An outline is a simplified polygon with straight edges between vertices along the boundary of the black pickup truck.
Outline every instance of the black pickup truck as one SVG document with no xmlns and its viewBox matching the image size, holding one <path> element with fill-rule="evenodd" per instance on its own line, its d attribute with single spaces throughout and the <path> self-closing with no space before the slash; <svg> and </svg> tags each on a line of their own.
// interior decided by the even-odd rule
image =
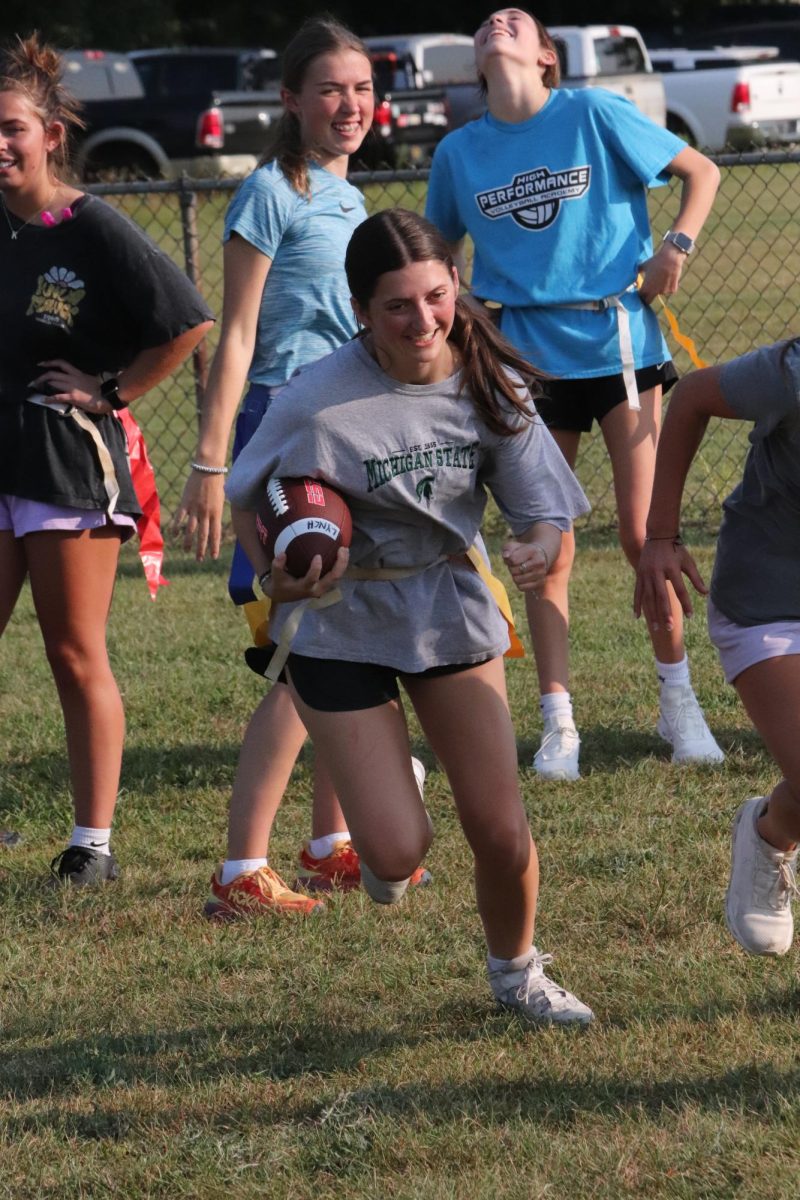
<svg viewBox="0 0 800 1200">
<path fill-rule="evenodd" d="M 74 51 L 65 53 L 65 83 L 83 104 L 83 114 L 87 127 L 75 144 L 76 169 L 86 179 L 112 175 L 145 178 L 174 175 L 185 169 L 191 174 L 239 174 L 251 168 L 265 145 L 268 127 L 282 112 L 277 82 L 277 60 L 272 50 L 206 49 L 144 50 L 125 55 L 94 51 Z"/>
</svg>

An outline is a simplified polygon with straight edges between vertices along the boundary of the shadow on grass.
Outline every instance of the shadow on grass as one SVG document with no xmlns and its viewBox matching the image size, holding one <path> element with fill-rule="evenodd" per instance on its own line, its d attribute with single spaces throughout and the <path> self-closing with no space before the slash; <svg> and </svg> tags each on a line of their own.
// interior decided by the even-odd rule
<svg viewBox="0 0 800 1200">
<path fill-rule="evenodd" d="M 413 1014 L 414 1026 L 344 1028 L 319 1022 L 289 1026 L 285 1021 L 197 1027 L 182 1030 L 74 1039 L 47 1047 L 0 1054 L 0 1093 L 6 1101 L 70 1098 L 89 1089 L 151 1086 L 187 1088 L 237 1076 L 272 1083 L 337 1075 L 362 1070 L 370 1058 L 403 1049 L 440 1043 L 485 1043 L 488 1051 L 494 1038 L 512 1036 L 520 1054 L 530 1047 L 531 1079 L 395 1088 L 386 1083 L 345 1094 L 347 1107 L 399 1113 L 428 1109 L 443 1115 L 463 1113 L 465 1106 L 485 1109 L 483 1120 L 503 1121 L 517 1115 L 557 1124 L 573 1120 L 580 1112 L 613 1113 L 622 1107 L 658 1113 L 664 1107 L 677 1109 L 690 1102 L 711 1109 L 783 1110 L 800 1095 L 800 1066 L 783 1074 L 769 1064 L 748 1066 L 713 1076 L 647 1082 L 604 1079 L 548 1079 L 542 1057 L 532 1040 L 540 1034 L 513 1015 L 491 1008 L 453 1003 L 428 1015 L 423 1033 L 419 1029 L 420 1012 Z M 755 999 L 745 1006 L 749 1015 L 764 1019 L 778 1016 L 788 1020 L 800 1016 L 800 992 L 794 988 Z M 692 1011 L 679 1007 L 662 1013 L 662 1018 L 694 1019 L 708 1026 L 729 1020 L 733 1004 L 711 1002 Z M 581 1038 L 592 1034 L 580 1029 L 544 1031 L 543 1037 Z M 594 1036 L 634 1023 L 613 1020 L 594 1027 Z M 314 1120 L 321 1112 L 315 1103 L 300 1112 L 300 1119 Z M 276 1112 L 268 1122 L 281 1122 L 286 1098 L 276 1100 Z M 77 1116 L 75 1131 L 97 1119 Z M 164 1109 L 160 1119 L 165 1125 L 172 1119 Z M 59 1124 L 74 1117 L 59 1112 Z M 32 1118 L 40 1128 L 42 1117 Z"/>
<path fill-rule="evenodd" d="M 356 1127 L 364 1131 L 384 1120 L 411 1128 L 419 1122 L 427 1128 L 434 1114 L 437 1126 L 462 1123 L 466 1117 L 479 1121 L 482 1128 L 501 1127 L 521 1119 L 552 1130 L 569 1129 L 588 1117 L 595 1120 L 605 1115 L 619 1121 L 627 1115 L 658 1121 L 688 1109 L 719 1114 L 743 1113 L 783 1121 L 797 1107 L 800 1068 L 781 1071 L 770 1064 L 750 1064 L 716 1074 L 702 1074 L 653 1080 L 587 1077 L 553 1080 L 534 1068 L 529 1078 L 488 1077 L 430 1085 L 423 1082 L 394 1085 L 388 1081 L 325 1095 L 322 1081 L 316 1081 L 323 1098 L 309 1103 L 267 1087 L 249 1102 L 235 1103 L 236 1091 L 220 1090 L 215 1099 L 197 1098 L 197 1117 L 193 1117 L 193 1098 L 138 1110 L 120 1104 L 122 1093 L 111 1094 L 104 1106 L 94 1094 L 91 1112 L 77 1112 L 54 1105 L 6 1120 L 6 1136 L 12 1139 L 45 1130 L 84 1140 L 121 1141 L 160 1131 L 172 1131 L 196 1120 L 207 1130 L 217 1127 L 305 1127 L 304 1144 L 310 1155 L 328 1145 L 334 1147 Z M 16 1100 L 47 1096 L 54 1102 L 61 1091 L 70 1101 L 77 1090 L 100 1084 L 111 1088 L 130 1081 L 123 1066 L 100 1077 L 88 1071 L 71 1076 L 57 1059 L 52 1065 L 57 1075 L 40 1089 L 15 1092 Z M 263 1071 L 252 1069 L 266 1084 L 287 1078 L 287 1074 Z M 368 1034 L 366 1043 L 352 1050 L 359 1060 L 371 1050 Z M 214 1067 L 201 1073 L 204 1082 L 214 1082 Z M 175 1076 L 162 1083 L 175 1084 Z"/>
</svg>

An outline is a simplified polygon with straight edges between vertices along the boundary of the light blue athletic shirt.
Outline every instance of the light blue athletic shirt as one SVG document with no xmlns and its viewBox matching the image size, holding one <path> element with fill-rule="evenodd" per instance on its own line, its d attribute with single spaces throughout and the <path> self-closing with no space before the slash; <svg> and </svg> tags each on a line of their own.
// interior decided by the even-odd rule
<svg viewBox="0 0 800 1200">
<path fill-rule="evenodd" d="M 357 331 L 344 270 L 345 251 L 354 230 L 366 217 L 362 194 L 352 185 L 318 165 L 309 165 L 310 198 L 297 194 L 274 161 L 254 171 L 242 184 L 229 205 L 225 218 L 224 241 L 237 233 L 272 260 L 260 306 L 255 352 L 248 376 L 249 382 L 273 386 L 285 384 L 297 368 L 319 359 L 346 341 Z"/>
<path fill-rule="evenodd" d="M 653 254 L 645 189 L 667 183 L 666 165 L 686 147 L 684 142 L 643 116 L 630 102 L 603 89 L 557 89 L 536 115 L 518 124 L 500 121 L 488 114 L 447 136 L 437 148 L 430 176 L 426 213 L 451 243 L 469 233 L 476 247 L 471 285 L 476 295 L 503 303 L 502 330 L 538 367 L 563 378 L 583 378 L 619 373 L 621 366 L 615 310 L 598 313 L 551 306 L 600 299 L 622 292 L 636 280 L 638 266 Z M 633 292 L 623 297 L 630 319 L 636 368 L 650 366 L 670 358 L 655 316 Z"/>
</svg>

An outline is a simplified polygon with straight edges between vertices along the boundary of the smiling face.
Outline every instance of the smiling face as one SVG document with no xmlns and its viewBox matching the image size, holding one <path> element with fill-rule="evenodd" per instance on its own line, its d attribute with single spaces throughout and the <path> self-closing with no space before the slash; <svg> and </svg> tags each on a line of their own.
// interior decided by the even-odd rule
<svg viewBox="0 0 800 1200">
<path fill-rule="evenodd" d="M 393 378 L 405 383 L 425 384 L 441 382 L 454 372 L 454 356 L 447 340 L 453 325 L 458 284 L 457 273 L 437 258 L 412 263 L 397 270 L 386 272 L 379 277 L 373 295 L 365 309 L 352 301 L 356 317 L 370 332 L 375 353 L 380 366 Z"/>
<path fill-rule="evenodd" d="M 309 63 L 299 92 L 282 89 L 283 105 L 299 119 L 303 147 L 323 166 L 345 173 L 348 156 L 358 150 L 372 123 L 374 104 L 371 62 L 356 50 L 343 50 L 319 55 Z"/>
<path fill-rule="evenodd" d="M 495 11 L 481 24 L 474 37 L 475 57 L 478 73 L 483 78 L 495 60 L 518 64 L 524 67 L 536 66 L 548 86 L 554 85 L 559 81 L 547 78 L 548 70 L 554 68 L 557 62 L 557 54 L 544 28 L 528 13 L 522 9 L 508 8 Z"/>
<path fill-rule="evenodd" d="M 59 147 L 64 135 L 64 127 L 58 121 L 46 128 L 36 109 L 22 92 L 3 90 L 0 94 L 0 190 L 10 201 L 14 196 L 35 198 L 51 191 L 54 183 L 48 156 Z"/>
</svg>

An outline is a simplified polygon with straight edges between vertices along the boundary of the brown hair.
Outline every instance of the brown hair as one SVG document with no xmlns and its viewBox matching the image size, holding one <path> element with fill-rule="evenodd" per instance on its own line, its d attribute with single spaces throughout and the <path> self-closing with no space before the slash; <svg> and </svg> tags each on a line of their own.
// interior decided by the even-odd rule
<svg viewBox="0 0 800 1200">
<path fill-rule="evenodd" d="M 560 58 L 555 41 L 541 21 L 531 12 L 523 8 L 517 9 L 529 16 L 535 26 L 541 46 L 554 52 L 556 56 L 555 63 L 546 66 L 543 72 L 542 81 L 545 87 L 556 88 L 561 84 L 561 73 Z M 484 75 L 478 74 L 480 90 L 485 95 L 488 89 Z M 492 10 L 493 12 L 502 10 Z"/>
<path fill-rule="evenodd" d="M 534 398 L 541 393 L 541 373 L 531 366 L 499 332 L 488 317 L 458 296 L 456 300 L 454 324 L 449 339 L 459 352 L 462 366 L 462 389 L 468 390 L 483 420 L 491 431 L 504 435 L 520 433 L 523 427 L 508 420 L 508 405 L 530 420 L 531 411 L 509 371 L 518 373 Z M 352 297 L 365 310 L 373 296 L 380 276 L 414 263 L 433 260 L 441 262 L 451 272 L 454 265 L 447 244 L 437 228 L 419 214 L 398 208 L 379 212 L 358 226 L 352 236 L 346 252 L 345 268 Z"/>
<path fill-rule="evenodd" d="M 309 18 L 286 46 L 282 56 L 281 84 L 283 88 L 295 94 L 301 92 L 307 71 L 315 59 L 325 54 L 354 50 L 370 61 L 370 52 L 363 42 L 330 14 Z M 275 160 L 290 184 L 301 195 L 309 195 L 308 162 L 308 150 L 303 146 L 299 119 L 295 114 L 286 110 L 278 121 L 258 167 Z"/>
<path fill-rule="evenodd" d="M 66 131 L 60 143 L 49 155 L 49 162 L 62 174 L 69 170 L 68 138 L 71 131 L 84 127 L 79 103 L 62 84 L 63 61 L 57 52 L 41 41 L 38 32 L 34 31 L 30 36 L 24 39 L 18 36 L 15 43 L 0 50 L 0 92 L 16 92 L 25 97 L 46 129 L 56 122 L 62 123 Z"/>
</svg>

